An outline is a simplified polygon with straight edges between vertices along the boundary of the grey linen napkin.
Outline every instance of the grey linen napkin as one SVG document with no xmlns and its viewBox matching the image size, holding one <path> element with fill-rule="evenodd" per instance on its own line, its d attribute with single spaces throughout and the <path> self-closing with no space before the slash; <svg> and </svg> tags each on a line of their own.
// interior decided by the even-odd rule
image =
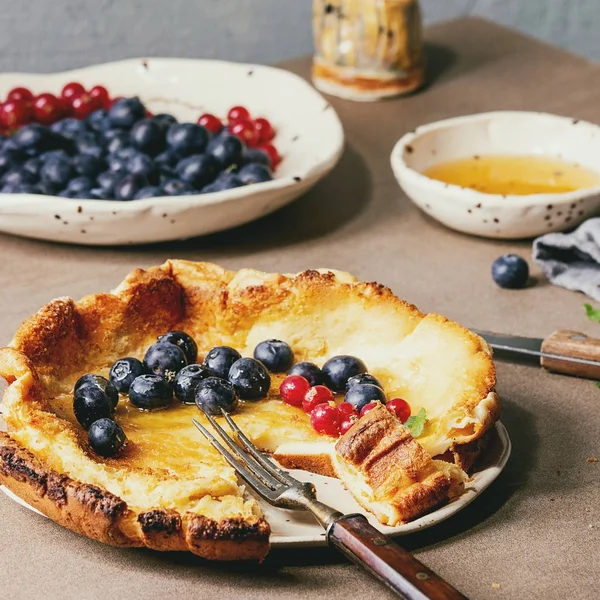
<svg viewBox="0 0 600 600">
<path fill-rule="evenodd" d="M 533 259 L 543 270 L 549 281 L 556 285 L 569 289 L 583 292 L 594 299 L 600 301 L 600 218 L 592 218 L 584 222 L 575 231 L 568 233 L 549 233 L 534 240 L 533 247 Z"/>
</svg>

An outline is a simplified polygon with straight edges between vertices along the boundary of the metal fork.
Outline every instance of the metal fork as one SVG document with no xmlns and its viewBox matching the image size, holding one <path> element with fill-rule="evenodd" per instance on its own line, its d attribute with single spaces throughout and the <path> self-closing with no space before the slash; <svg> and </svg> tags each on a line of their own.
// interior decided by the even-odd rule
<svg viewBox="0 0 600 600">
<path fill-rule="evenodd" d="M 240 429 L 228 413 L 222 409 L 223 415 L 238 443 L 220 426 L 213 416 L 203 411 L 212 426 L 226 444 L 227 448 L 205 427 L 194 418 L 192 422 L 255 492 L 272 505 L 280 508 L 310 511 L 325 530 L 328 544 L 336 547 L 355 563 L 370 572 L 403 598 L 410 600 L 465 600 L 465 596 L 382 533 L 370 525 L 363 514 L 344 514 L 317 500 L 315 487 L 310 483 L 300 482 L 263 455 Z"/>
</svg>

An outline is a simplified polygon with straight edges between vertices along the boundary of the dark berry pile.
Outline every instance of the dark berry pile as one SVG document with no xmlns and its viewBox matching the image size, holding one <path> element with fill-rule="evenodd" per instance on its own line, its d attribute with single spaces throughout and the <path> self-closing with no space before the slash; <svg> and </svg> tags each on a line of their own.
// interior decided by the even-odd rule
<svg viewBox="0 0 600 600">
<path fill-rule="evenodd" d="M 72 82 L 63 87 L 60 97 L 47 93 L 36 96 L 27 88 L 16 88 L 10 91 L 4 103 L 0 105 L 0 192 L 42 194 L 72 198 L 126 201 L 154 197 L 210 193 L 271 180 L 281 158 L 272 142 L 275 132 L 269 121 L 263 118 L 252 119 L 246 107 L 235 106 L 228 112 L 226 124 L 212 114 L 202 114 L 196 123 L 180 123 L 170 114 L 152 115 L 137 97 L 111 99 L 105 87 L 96 86 L 87 91 L 80 83 Z"/>
<path fill-rule="evenodd" d="M 294 354 L 291 347 L 283 341 L 272 339 L 259 343 L 254 350 L 253 358 L 245 357 L 229 346 L 215 346 L 206 355 L 202 363 L 198 363 L 198 348 L 193 338 L 182 331 L 172 331 L 161 336 L 148 348 L 142 361 L 132 357 L 121 358 L 112 365 L 108 379 L 95 374 L 85 374 L 74 386 L 74 415 L 87 431 L 90 445 L 100 456 L 113 457 L 126 443 L 125 433 L 115 421 L 115 412 L 120 395 L 128 395 L 129 403 L 141 410 L 155 410 L 170 407 L 174 397 L 184 404 L 196 405 L 204 412 L 213 415 L 234 411 L 240 401 L 255 401 L 265 398 L 271 388 L 271 373 L 288 373 L 279 389 L 283 402 L 308 412 L 313 427 L 317 432 L 336 437 L 345 433 L 365 414 L 379 404 L 383 404 L 404 423 L 411 416 L 411 409 L 407 402 L 398 398 L 388 401 L 381 383 L 368 373 L 365 364 L 356 357 L 344 355 L 331 358 L 321 368 L 309 362 L 294 363 Z M 334 392 L 345 393 L 344 400 L 336 405 Z"/>
</svg>

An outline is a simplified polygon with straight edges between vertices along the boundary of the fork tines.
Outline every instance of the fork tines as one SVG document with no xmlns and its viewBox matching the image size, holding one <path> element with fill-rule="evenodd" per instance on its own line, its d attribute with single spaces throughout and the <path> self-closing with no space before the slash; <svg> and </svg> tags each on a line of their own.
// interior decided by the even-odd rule
<svg viewBox="0 0 600 600">
<path fill-rule="evenodd" d="M 232 437 L 220 426 L 213 416 L 203 411 L 209 421 L 229 449 L 223 446 L 215 436 L 205 427 L 195 419 L 191 420 L 197 428 L 210 442 L 213 446 L 249 485 L 260 495 L 268 501 L 275 502 L 285 490 L 292 486 L 302 485 L 299 481 L 289 475 L 270 460 L 264 457 L 258 449 L 240 429 L 228 413 L 222 409 L 222 413 L 230 428 L 244 450 L 242 450 Z"/>
</svg>

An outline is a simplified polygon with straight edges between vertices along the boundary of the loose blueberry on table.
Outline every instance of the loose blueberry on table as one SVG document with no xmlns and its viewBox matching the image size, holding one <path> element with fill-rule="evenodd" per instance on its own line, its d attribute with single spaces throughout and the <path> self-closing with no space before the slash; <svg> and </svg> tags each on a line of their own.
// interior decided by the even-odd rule
<svg viewBox="0 0 600 600">
<path fill-rule="evenodd" d="M 497 285 L 503 288 L 510 289 L 520 289 L 526 287 L 529 277 L 529 268 L 527 262 L 521 257 L 515 254 L 506 254 L 496 259 L 492 266 L 492 276 Z"/>
<path fill-rule="evenodd" d="M 53 195 L 68 198 L 128 201 L 159 197 L 218 192 L 270 180 L 281 159 L 272 142 L 275 134 L 272 124 L 262 117 L 253 118 L 244 106 L 235 106 L 229 111 L 225 125 L 221 119 L 209 113 L 200 116 L 197 123 L 180 123 L 170 114 L 152 115 L 137 97 L 111 98 L 105 86 L 97 85 L 88 90 L 78 82 L 70 82 L 64 86 L 59 96 L 49 93 L 35 95 L 25 87 L 13 88 L 0 106 L 0 192 Z M 107 169 L 115 175 L 108 186 L 106 177 Z M 88 178 L 75 181 L 80 175 Z"/>
</svg>

